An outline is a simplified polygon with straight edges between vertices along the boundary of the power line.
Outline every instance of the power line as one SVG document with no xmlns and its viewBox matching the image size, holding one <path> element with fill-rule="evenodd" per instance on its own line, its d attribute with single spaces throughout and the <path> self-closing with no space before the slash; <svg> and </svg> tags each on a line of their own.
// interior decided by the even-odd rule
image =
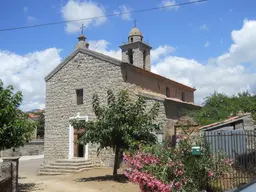
<svg viewBox="0 0 256 192">
<path fill-rule="evenodd" d="M 119 13 L 106 15 L 102 16 L 93 17 L 80 19 L 71 20 L 65 21 L 61 21 L 48 23 L 33 25 L 17 27 L 10 28 L 6 28 L 0 29 L 0 32 L 7 31 L 18 30 L 22 29 L 31 28 L 41 27 L 54 25 L 68 23 L 81 21 L 88 20 L 103 18 L 111 17 L 116 16 L 124 15 L 127 14 L 143 12 L 155 10 L 164 9 L 172 7 L 175 7 L 187 5 L 204 2 L 209 1 L 207 0 L 196 0 L 198 1 L 193 1 L 187 2 L 171 5 L 164 6 L 158 7 L 149 8 L 145 9 L 137 10 L 126 12 Z"/>
</svg>

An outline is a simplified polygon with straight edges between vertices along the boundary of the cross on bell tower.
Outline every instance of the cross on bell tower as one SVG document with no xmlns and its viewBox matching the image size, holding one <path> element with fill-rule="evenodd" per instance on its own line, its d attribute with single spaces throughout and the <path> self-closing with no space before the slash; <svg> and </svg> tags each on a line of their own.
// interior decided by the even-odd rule
<svg viewBox="0 0 256 192">
<path fill-rule="evenodd" d="M 134 22 L 134 27 L 136 27 L 137 20 L 135 18 L 133 22 Z"/>
<path fill-rule="evenodd" d="M 143 69 L 146 70 L 150 71 L 151 66 L 150 59 L 150 51 L 152 48 L 150 45 L 146 44 L 143 40 L 143 35 L 141 31 L 137 28 L 137 21 L 136 19 L 132 22 L 134 22 L 134 26 L 131 30 L 128 37 L 128 43 L 121 45 L 120 47 L 122 50 L 122 61 L 134 65 Z"/>
<path fill-rule="evenodd" d="M 84 29 L 85 27 L 83 23 L 81 27 L 80 26 L 81 32 L 81 33 L 79 37 L 78 38 L 79 41 L 77 45 L 76 44 L 76 48 L 89 48 L 89 44 L 86 42 L 86 38 L 83 33 L 84 33 Z"/>
<path fill-rule="evenodd" d="M 83 30 L 85 27 L 83 23 L 81 27 L 80 26 L 81 32 L 82 36 L 83 34 Z"/>
</svg>

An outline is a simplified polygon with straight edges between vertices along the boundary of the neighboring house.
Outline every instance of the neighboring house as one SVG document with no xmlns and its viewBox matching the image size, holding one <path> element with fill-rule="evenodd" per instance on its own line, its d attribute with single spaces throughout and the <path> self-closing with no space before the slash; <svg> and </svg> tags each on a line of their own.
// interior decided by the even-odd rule
<svg viewBox="0 0 256 192">
<path fill-rule="evenodd" d="M 214 153 L 220 150 L 224 151 L 226 155 L 233 159 L 237 158 L 242 155 L 256 155 L 255 152 L 256 141 L 255 136 L 255 123 L 250 112 L 242 115 L 235 116 L 219 122 L 204 126 L 200 128 L 200 132 L 205 135 L 207 140 L 210 144 Z"/>
<path fill-rule="evenodd" d="M 144 42 L 142 33 L 136 26 L 129 32 L 128 42 L 120 46 L 122 53 L 122 61 L 113 58 L 89 49 L 89 45 L 86 40 L 83 34 L 78 37 L 79 41 L 74 51 L 45 78 L 46 84 L 45 138 L 44 153 L 44 165 L 50 164 L 58 159 L 71 159 L 75 157 L 80 157 L 91 160 L 95 164 L 99 164 L 107 166 L 112 166 L 113 162 L 112 150 L 103 152 L 97 158 L 97 146 L 89 144 L 85 146 L 77 145 L 76 142 L 79 136 L 69 122 L 70 119 L 90 120 L 96 118 L 92 109 L 92 97 L 94 93 L 97 93 L 102 101 L 106 102 L 107 90 L 111 89 L 115 92 L 125 89 L 136 95 L 142 95 L 147 98 L 148 106 L 152 105 L 153 101 L 158 101 L 160 104 L 160 110 L 158 118 L 158 122 L 163 122 L 163 130 L 157 133 L 160 142 L 163 138 L 163 133 L 167 130 L 173 130 L 175 122 L 178 120 L 181 110 L 186 109 L 193 109 L 201 107 L 194 104 L 194 88 L 187 86 L 151 72 L 150 51 L 152 47 Z"/>
<path fill-rule="evenodd" d="M 201 127 L 200 130 L 202 132 L 216 132 L 221 131 L 240 130 L 251 130 L 256 129 L 256 127 L 253 119 L 251 113 L 248 113 L 244 114 L 228 118 L 228 119 L 211 124 Z"/>
<path fill-rule="evenodd" d="M 43 139 L 44 137 L 44 116 L 45 110 L 36 110 L 32 112 L 29 112 L 28 115 L 29 119 L 30 119 L 38 123 L 38 126 L 37 126 L 33 135 L 34 135 L 34 138 L 32 139 Z"/>
</svg>

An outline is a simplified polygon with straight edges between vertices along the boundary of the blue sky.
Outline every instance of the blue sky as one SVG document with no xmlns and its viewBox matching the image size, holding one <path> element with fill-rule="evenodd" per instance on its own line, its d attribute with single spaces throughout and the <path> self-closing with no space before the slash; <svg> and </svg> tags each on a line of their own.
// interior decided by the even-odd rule
<svg viewBox="0 0 256 192">
<path fill-rule="evenodd" d="M 144 38 L 153 48 L 154 54 L 160 54 L 153 61 L 153 71 L 160 74 L 189 85 L 194 86 L 198 89 L 198 93 L 196 102 L 200 103 L 205 96 L 215 90 L 233 94 L 246 88 L 255 93 L 256 85 L 251 83 L 246 84 L 246 76 L 255 76 L 254 57 L 248 54 L 248 59 L 236 58 L 249 47 L 256 48 L 256 42 L 252 32 L 255 28 L 255 11 L 256 1 L 250 0 L 245 1 L 239 0 L 207 0 L 209 2 L 153 11 L 131 14 L 126 17 L 116 16 L 101 20 L 95 26 L 95 22 L 86 24 L 85 34 L 94 49 L 113 56 L 114 51 L 117 58 L 120 44 L 127 39 L 128 34 L 133 25 L 133 19 L 137 19 L 137 26 L 144 33 Z M 67 30 L 67 25 L 62 24 L 51 26 L 19 30 L 0 32 L 0 63 L 8 64 L 8 78 L 6 73 L 0 73 L 0 78 L 7 84 L 11 83 L 24 92 L 25 98 L 23 105 L 24 109 L 43 107 L 44 103 L 44 91 L 39 91 L 31 81 L 39 81 L 44 86 L 43 76 L 53 68 L 60 61 L 73 51 L 80 31 L 75 29 Z M 107 1 L 99 0 L 95 1 L 73 0 L 54 0 L 35 1 L 27 0 L 20 1 L 11 0 L 3 1 L 0 10 L 0 29 L 52 22 L 89 16 L 106 15 L 126 10 L 135 10 L 180 3 L 190 0 L 165 0 L 161 1 L 157 0 L 148 1 L 144 0 L 118 0 Z M 197 76 L 204 75 L 206 73 L 215 71 L 219 74 L 229 67 L 229 81 L 215 83 L 214 89 L 210 89 L 197 82 L 192 72 Z M 231 74 L 244 78 L 244 83 L 234 87 L 232 91 L 229 87 L 236 83 Z M 29 77 L 28 72 L 24 72 L 27 67 L 41 74 L 40 79 Z M 234 63 L 225 67 L 221 66 L 219 62 L 224 54 L 230 54 L 227 63 Z M 13 73 L 13 69 L 18 64 L 23 67 Z M 27 85 L 19 85 L 19 80 L 27 81 Z M 231 35 L 233 31 L 240 31 L 236 37 Z M 237 45 L 234 51 L 230 52 L 232 45 Z M 44 65 L 47 71 L 37 65 L 32 63 Z M 43 60 L 39 54 L 45 54 Z M 245 37 L 244 41 L 239 41 Z M 230 69 L 235 70 L 230 73 Z M 212 79 L 217 78 L 215 75 Z"/>
<path fill-rule="evenodd" d="M 167 9 L 133 14 L 131 17 L 138 20 L 137 25 L 143 32 L 147 41 L 154 47 L 165 44 L 170 44 L 174 47 L 178 48 L 175 55 L 198 59 L 200 61 L 206 60 L 210 57 L 214 57 L 219 55 L 227 49 L 231 43 L 230 31 L 241 28 L 244 19 L 255 19 L 255 11 L 256 1 L 250 0 L 245 3 L 240 0 L 210 0 L 206 3 L 184 6 L 176 10 Z M 71 34 L 64 31 L 65 24 L 52 26 L 13 31 L 1 32 L 0 39 L 1 43 L 0 48 L 2 50 L 6 49 L 21 54 L 44 49 L 50 47 L 55 47 L 63 49 L 62 56 L 67 56 L 72 50 L 79 32 Z M 27 0 L 21 1 L 11 0 L 9 1 L 3 1 L 3 5 L 0 8 L 0 15 L 2 19 L 0 27 L 5 28 L 59 21 L 63 20 L 61 12 L 61 7 L 68 1 L 54 1 L 50 0 L 38 1 L 31 1 Z M 84 31 L 89 40 L 105 39 L 111 43 L 109 49 L 115 49 L 120 45 L 122 41 L 126 41 L 127 35 L 134 23 L 130 20 L 122 20 L 117 17 L 110 17 L 107 22 L 98 27 L 90 26 Z M 104 6 L 106 13 L 112 14 L 119 6 L 123 4 L 135 10 L 159 6 L 161 5 L 161 1 L 132 0 L 128 1 L 111 1 L 111 3 L 102 0 L 96 2 Z M 199 28 L 205 24 L 209 30 L 203 30 Z M 209 41 L 209 47 L 205 49 L 204 44 Z M 175 3 L 186 2 L 185 0 L 180 0 Z M 223 39 L 223 44 L 220 43 Z"/>
</svg>

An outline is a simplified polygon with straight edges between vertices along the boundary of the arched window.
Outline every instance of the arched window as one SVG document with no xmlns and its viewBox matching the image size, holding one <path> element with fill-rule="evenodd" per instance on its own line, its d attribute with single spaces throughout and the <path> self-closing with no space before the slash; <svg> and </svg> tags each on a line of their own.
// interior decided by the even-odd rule
<svg viewBox="0 0 256 192">
<path fill-rule="evenodd" d="M 146 63 L 146 51 L 144 49 L 143 54 L 143 69 L 145 69 Z"/>
<path fill-rule="evenodd" d="M 131 37 L 131 42 L 133 42 L 133 37 Z"/>
<path fill-rule="evenodd" d="M 133 64 L 133 52 L 131 48 L 128 52 L 129 62 L 131 64 Z"/>
<path fill-rule="evenodd" d="M 181 96 L 181 100 L 184 101 L 185 101 L 185 92 L 182 92 Z"/>
<path fill-rule="evenodd" d="M 168 87 L 166 87 L 166 97 L 170 97 L 170 88 Z"/>
</svg>

